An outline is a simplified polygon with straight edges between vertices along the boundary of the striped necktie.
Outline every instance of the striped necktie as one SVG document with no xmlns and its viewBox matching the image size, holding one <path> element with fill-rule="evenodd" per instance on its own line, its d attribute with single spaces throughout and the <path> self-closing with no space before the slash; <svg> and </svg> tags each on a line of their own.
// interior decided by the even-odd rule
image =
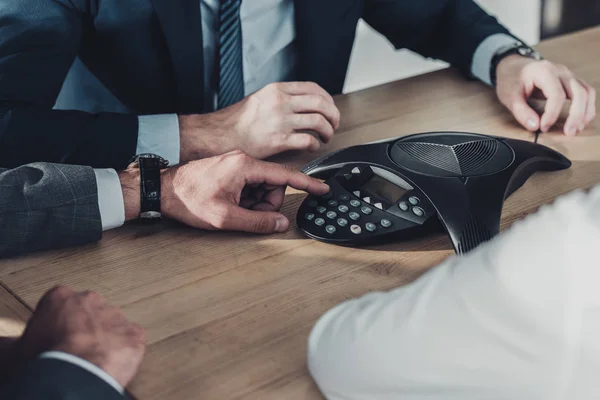
<svg viewBox="0 0 600 400">
<path fill-rule="evenodd" d="M 245 91 L 244 84 L 241 23 L 240 14 L 241 0 L 221 0 L 219 20 L 219 78 L 218 101 L 218 110 L 227 107 L 243 99 Z"/>
</svg>

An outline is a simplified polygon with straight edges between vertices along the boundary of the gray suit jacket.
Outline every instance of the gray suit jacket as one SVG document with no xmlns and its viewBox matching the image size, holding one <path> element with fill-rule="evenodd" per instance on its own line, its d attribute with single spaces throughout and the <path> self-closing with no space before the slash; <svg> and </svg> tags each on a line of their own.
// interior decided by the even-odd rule
<svg viewBox="0 0 600 400">
<path fill-rule="evenodd" d="M 99 240 L 102 235 L 102 228 L 98 202 L 96 179 L 92 168 L 88 167 L 45 163 L 35 163 L 9 170 L 0 168 L 0 257 L 11 256 L 26 252 L 77 245 Z"/>
</svg>

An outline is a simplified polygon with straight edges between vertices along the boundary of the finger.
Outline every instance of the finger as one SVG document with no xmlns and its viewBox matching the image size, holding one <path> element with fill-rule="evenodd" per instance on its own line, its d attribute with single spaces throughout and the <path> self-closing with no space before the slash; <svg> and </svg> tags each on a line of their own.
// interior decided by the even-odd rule
<svg viewBox="0 0 600 400">
<path fill-rule="evenodd" d="M 588 92 L 582 84 L 576 79 L 570 76 L 561 76 L 561 81 L 569 99 L 571 99 L 571 105 L 568 117 L 565 123 L 564 130 L 565 134 L 572 136 L 585 129 L 585 118 L 588 100 Z"/>
<path fill-rule="evenodd" d="M 268 212 L 275 212 L 279 211 L 280 207 L 275 207 L 274 205 L 267 202 L 261 202 L 252 206 L 250 209 L 255 211 Z"/>
<path fill-rule="evenodd" d="M 590 85 L 586 82 L 580 80 L 580 82 L 584 87 L 587 91 L 588 95 L 588 101 L 586 110 L 585 119 L 584 117 L 586 127 L 594 120 L 596 116 L 596 107 L 597 93 L 595 89 Z"/>
<path fill-rule="evenodd" d="M 283 186 L 290 186 L 296 189 L 305 191 L 314 195 L 321 195 L 326 194 L 329 190 L 329 186 L 316 179 L 310 177 L 300 172 L 279 164 L 261 161 L 255 161 L 255 163 L 247 167 L 244 171 L 246 175 L 247 184 L 260 182 L 268 185 Z"/>
<path fill-rule="evenodd" d="M 66 286 L 61 285 L 53 288 L 46 292 L 39 301 L 36 307 L 36 311 L 37 311 L 58 300 L 62 303 L 62 302 L 76 293 L 70 288 Z"/>
<path fill-rule="evenodd" d="M 231 206 L 231 208 L 227 211 L 226 216 L 216 227 L 224 230 L 239 231 L 262 234 L 267 234 L 286 231 L 289 227 L 289 222 L 284 215 L 276 212 L 266 212 L 250 210 L 235 206 Z"/>
<path fill-rule="evenodd" d="M 509 106 L 513 114 L 519 123 L 528 130 L 532 132 L 539 130 L 540 121 L 540 117 L 536 111 L 527 103 L 527 97 L 525 93 L 517 94 L 509 101 Z"/>
<path fill-rule="evenodd" d="M 286 150 L 315 151 L 319 149 L 321 145 L 318 139 L 316 139 L 313 135 L 305 133 L 293 133 L 289 135 L 284 139 L 283 148 Z"/>
<path fill-rule="evenodd" d="M 541 119 L 541 128 L 542 132 L 546 132 L 557 122 L 566 98 L 566 93 L 557 75 L 548 70 L 544 70 L 535 76 L 534 81 L 535 86 L 542 90 L 547 100 L 544 112 Z"/>
<path fill-rule="evenodd" d="M 300 95 L 296 96 L 291 96 L 290 103 L 293 112 L 298 113 L 320 113 L 330 122 L 334 129 L 339 128 L 340 118 L 340 112 L 331 98 L 327 98 L 320 95 Z"/>
<path fill-rule="evenodd" d="M 297 131 L 302 131 L 311 130 L 317 133 L 324 143 L 328 143 L 334 135 L 334 128 L 328 120 L 323 115 L 316 113 L 310 114 L 295 114 L 289 118 L 290 120 L 292 128 Z"/>
<path fill-rule="evenodd" d="M 278 187 L 278 188 L 267 192 L 264 198 L 262 203 L 256 205 L 253 209 L 263 211 L 279 211 L 284 201 L 285 197 L 285 187 Z"/>
<path fill-rule="evenodd" d="M 85 291 L 77 294 L 81 299 L 83 299 L 86 303 L 98 308 L 101 308 L 107 304 L 107 303 L 106 299 L 97 292 L 93 291 Z"/>
<path fill-rule="evenodd" d="M 311 94 L 320 95 L 334 102 L 333 98 L 327 91 L 317 84 L 313 82 L 281 82 L 280 85 L 281 90 L 285 93 L 296 96 L 301 95 L 309 95 Z"/>
</svg>

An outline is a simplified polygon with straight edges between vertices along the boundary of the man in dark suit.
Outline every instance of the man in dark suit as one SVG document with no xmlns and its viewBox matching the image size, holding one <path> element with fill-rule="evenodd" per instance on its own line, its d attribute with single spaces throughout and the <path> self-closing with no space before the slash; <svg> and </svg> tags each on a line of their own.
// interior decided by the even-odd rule
<svg viewBox="0 0 600 400">
<path fill-rule="evenodd" d="M 424 2 L 405 0 L 267 0 L 261 1 L 215 0 L 4 0 L 0 12 L 0 159 L 7 168 L 35 161 L 59 162 L 122 169 L 135 154 L 152 153 L 166 159 L 173 165 L 237 150 L 259 159 L 287 150 L 314 150 L 321 145 L 311 132 L 324 142 L 330 141 L 341 118 L 331 95 L 342 91 L 358 21 L 361 17 L 399 48 L 408 48 L 425 56 L 445 60 L 462 72 L 495 86 L 500 100 L 526 129 L 547 131 L 555 124 L 566 98 L 572 99 L 571 112 L 565 124 L 565 133 L 575 135 L 595 118 L 595 90 L 577 78 L 567 68 L 543 60 L 471 0 L 432 0 Z M 526 102 L 537 88 L 549 99 L 541 117 Z M 102 188 L 118 187 L 115 173 L 98 180 Z M 204 185 L 220 185 L 213 176 L 203 176 Z M 111 190 L 113 200 L 119 195 Z"/>
<path fill-rule="evenodd" d="M 35 314 L 29 322 L 21 338 L 0 338 L 0 391 L 2 400 L 60 400 L 75 399 L 98 400 L 126 400 L 125 388 L 134 378 L 145 352 L 145 335 L 141 327 L 127 320 L 120 310 L 108 305 L 105 299 L 95 292 L 76 292 L 66 287 L 57 287 L 45 294 L 38 304 Z"/>
<path fill-rule="evenodd" d="M 0 169 L 0 258 L 25 252 L 83 244 L 99 240 L 103 231 L 114 227 L 114 214 L 122 221 L 135 219 L 140 211 L 140 169 L 130 168 L 120 173 L 117 178 L 118 201 L 114 202 L 97 184 L 97 179 L 110 172 L 89 167 L 46 163 L 34 163 L 10 170 Z M 238 152 L 232 152 L 222 156 L 191 162 L 185 165 L 162 170 L 161 175 L 163 202 L 162 212 L 165 216 L 197 228 L 235 230 L 266 234 L 288 230 L 289 222 L 285 216 L 277 212 L 283 203 L 286 185 L 317 194 L 328 192 L 328 186 L 305 175 L 276 164 L 255 160 Z M 226 183 L 219 189 L 202 185 L 202 177 L 206 175 L 215 177 Z"/>
</svg>

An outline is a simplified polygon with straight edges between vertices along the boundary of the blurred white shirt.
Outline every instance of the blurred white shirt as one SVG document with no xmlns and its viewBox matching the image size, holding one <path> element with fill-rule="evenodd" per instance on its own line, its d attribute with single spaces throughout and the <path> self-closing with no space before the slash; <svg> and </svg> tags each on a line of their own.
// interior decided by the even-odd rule
<svg viewBox="0 0 600 400">
<path fill-rule="evenodd" d="M 378 399 L 445 400 L 509 400 L 598 399 L 600 395 L 600 247 L 600 186 L 589 193 L 579 191 L 569 194 L 514 225 L 504 233 L 461 258 L 452 257 L 411 284 L 385 293 L 373 293 L 342 303 L 328 312 L 318 321 L 309 339 L 308 355 L 309 371 L 328 400 Z"/>
</svg>

